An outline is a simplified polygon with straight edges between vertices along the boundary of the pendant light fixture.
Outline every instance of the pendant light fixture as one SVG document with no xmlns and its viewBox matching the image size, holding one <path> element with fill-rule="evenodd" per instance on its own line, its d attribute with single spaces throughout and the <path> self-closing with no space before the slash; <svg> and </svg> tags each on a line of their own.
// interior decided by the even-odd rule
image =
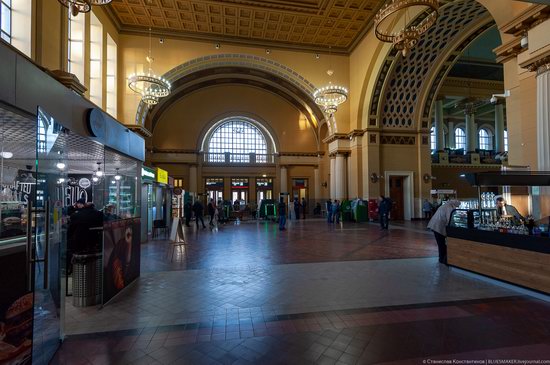
<svg viewBox="0 0 550 365">
<path fill-rule="evenodd" d="M 142 102 L 150 106 L 158 104 L 160 98 L 168 96 L 171 91 L 171 86 L 170 82 L 154 73 L 152 69 L 152 64 L 155 60 L 152 56 L 152 30 L 150 25 L 149 30 L 149 44 L 148 55 L 146 59 L 148 63 L 148 69 L 147 73 L 135 74 L 130 75 L 128 81 L 128 85 L 131 90 L 141 95 L 142 99 Z M 149 0 L 148 2 L 149 6 L 151 3 Z"/>
<path fill-rule="evenodd" d="M 396 49 L 402 52 L 405 57 L 410 51 L 419 41 L 421 36 L 429 30 L 437 21 L 439 14 L 439 0 L 392 0 L 381 8 L 374 18 L 375 27 L 375 34 L 378 39 L 384 42 L 392 43 Z M 407 14 L 410 8 L 425 7 L 428 14 L 419 24 L 409 26 Z M 386 29 L 390 27 L 393 20 L 395 20 L 401 10 L 405 10 L 404 23 L 403 28 L 396 32 L 380 29 L 385 25 Z"/>
<path fill-rule="evenodd" d="M 72 16 L 76 16 L 80 13 L 85 13 L 90 12 L 92 6 L 97 5 L 105 5 L 109 4 L 113 0 L 58 0 L 62 5 L 70 9 Z"/>
<path fill-rule="evenodd" d="M 116 168 L 116 173 L 114 177 L 115 180 L 117 181 L 121 180 L 121 175 L 119 173 L 119 168 Z"/>
<path fill-rule="evenodd" d="M 334 73 L 331 66 L 329 64 L 329 68 L 326 72 L 329 77 L 329 83 L 325 86 L 318 89 L 314 92 L 313 96 L 315 103 L 321 107 L 325 113 L 332 117 L 334 113 L 338 110 L 338 106 L 342 104 L 347 100 L 348 96 L 348 92 L 347 88 L 339 85 L 333 84 L 330 78 Z M 331 58 L 331 49 L 329 46 L 329 61 Z"/>
</svg>

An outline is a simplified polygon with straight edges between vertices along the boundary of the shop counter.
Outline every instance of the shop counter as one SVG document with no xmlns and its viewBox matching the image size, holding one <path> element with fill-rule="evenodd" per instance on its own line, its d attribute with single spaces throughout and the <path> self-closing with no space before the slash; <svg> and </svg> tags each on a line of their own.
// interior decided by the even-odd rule
<svg viewBox="0 0 550 365">
<path fill-rule="evenodd" d="M 509 234 L 499 232 L 448 226 L 447 231 L 448 261 L 449 265 L 531 289 L 550 294 L 550 239 L 546 237 Z"/>
</svg>

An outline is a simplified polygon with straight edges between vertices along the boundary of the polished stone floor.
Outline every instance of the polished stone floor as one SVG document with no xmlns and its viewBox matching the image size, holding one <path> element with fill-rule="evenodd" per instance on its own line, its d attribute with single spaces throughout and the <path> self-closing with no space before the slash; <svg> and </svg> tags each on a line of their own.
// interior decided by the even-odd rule
<svg viewBox="0 0 550 365">
<path fill-rule="evenodd" d="M 68 336 L 53 362 L 63 364 L 421 364 L 424 360 L 473 359 L 550 359 L 550 304 L 488 282 L 472 278 L 438 263 L 433 236 L 425 230 L 424 223 L 394 225 L 390 231 L 380 231 L 375 224 L 329 225 L 318 219 L 290 223 L 287 231 L 280 232 L 273 223 L 265 222 L 223 226 L 217 231 L 190 228 L 186 232 L 187 245 L 183 251 L 177 251 L 171 263 L 171 244 L 161 239 L 142 245 L 142 276 L 121 295 L 102 309 L 66 307 L 66 327 Z"/>
</svg>

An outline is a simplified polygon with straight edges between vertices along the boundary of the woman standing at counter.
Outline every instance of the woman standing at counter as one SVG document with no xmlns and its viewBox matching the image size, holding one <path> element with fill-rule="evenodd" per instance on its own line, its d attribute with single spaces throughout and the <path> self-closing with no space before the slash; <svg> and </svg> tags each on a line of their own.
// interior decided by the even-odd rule
<svg viewBox="0 0 550 365">
<path fill-rule="evenodd" d="M 429 222 L 427 228 L 431 229 L 434 233 L 436 241 L 438 246 L 439 256 L 439 262 L 447 265 L 447 252 L 446 239 L 447 235 L 446 228 L 450 220 L 451 215 L 452 211 L 460 206 L 460 202 L 457 200 L 450 200 L 439 208 Z"/>
</svg>

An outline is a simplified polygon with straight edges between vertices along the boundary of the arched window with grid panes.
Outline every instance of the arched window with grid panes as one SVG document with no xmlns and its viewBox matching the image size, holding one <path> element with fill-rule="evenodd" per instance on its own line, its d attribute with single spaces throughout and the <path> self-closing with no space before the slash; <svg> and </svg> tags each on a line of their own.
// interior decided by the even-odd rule
<svg viewBox="0 0 550 365">
<path fill-rule="evenodd" d="M 455 137 L 455 148 L 458 149 L 465 149 L 466 145 L 466 135 L 464 129 L 460 127 L 459 127 L 454 130 Z"/>
<path fill-rule="evenodd" d="M 235 117 L 226 120 L 215 126 L 212 132 L 208 134 L 206 144 L 207 162 L 227 162 L 226 154 L 229 154 L 229 162 L 234 163 L 266 163 L 271 161 L 268 155 L 273 152 L 272 140 L 266 131 L 261 128 L 258 123 L 253 122 L 246 118 Z M 251 162 L 252 154 L 255 160 Z"/>
<path fill-rule="evenodd" d="M 493 146 L 492 139 L 492 134 L 489 130 L 485 128 L 481 128 L 478 133 L 479 141 L 479 149 L 484 150 L 492 150 Z"/>
</svg>

